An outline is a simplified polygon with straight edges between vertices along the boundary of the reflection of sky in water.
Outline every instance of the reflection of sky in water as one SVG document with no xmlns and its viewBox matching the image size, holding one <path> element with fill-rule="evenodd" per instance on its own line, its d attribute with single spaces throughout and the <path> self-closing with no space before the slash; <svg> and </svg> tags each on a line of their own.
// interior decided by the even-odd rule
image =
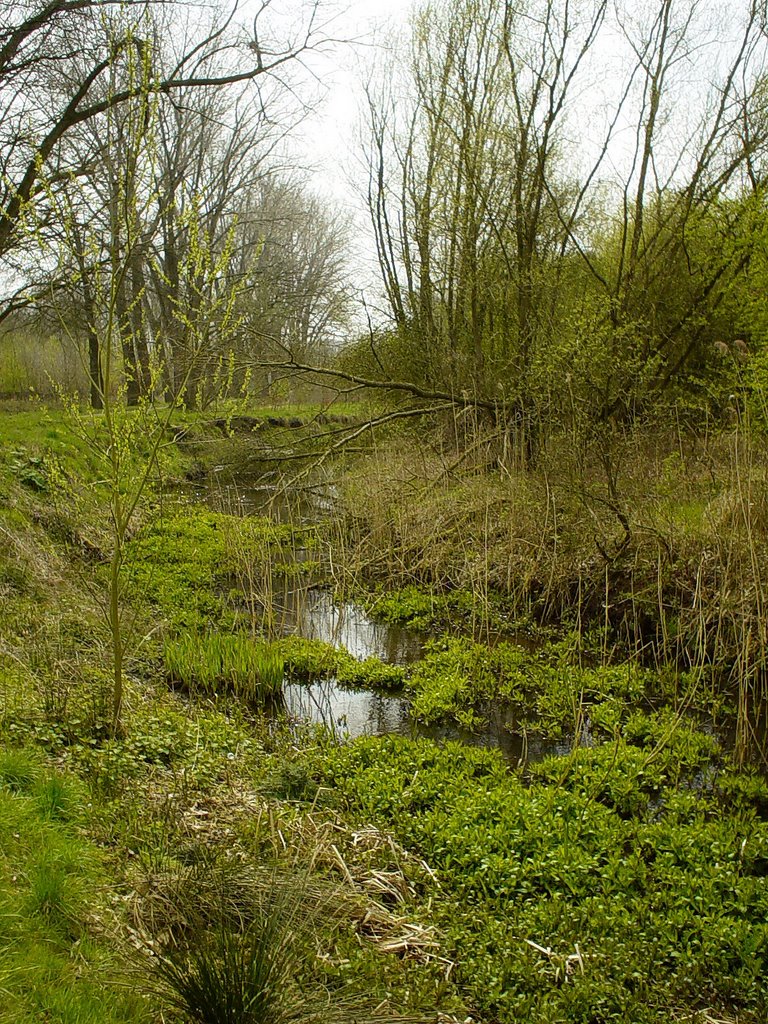
<svg viewBox="0 0 768 1024">
<path fill-rule="evenodd" d="M 401 697 L 362 691 L 342 690 L 333 680 L 308 685 L 288 684 L 284 686 L 285 707 L 289 715 L 300 721 L 323 725 L 339 738 L 354 738 L 364 735 L 385 735 L 394 733 L 414 737 L 422 736 L 438 741 L 457 740 L 472 746 L 497 748 L 512 765 L 539 761 L 552 754 L 567 755 L 572 747 L 572 737 L 566 737 L 556 742 L 524 737 L 509 731 L 507 718 L 500 714 L 492 717 L 484 730 L 474 733 L 451 726 L 425 726 L 411 719 L 407 700 Z"/>
<path fill-rule="evenodd" d="M 249 515 L 267 516 L 277 522 L 288 524 L 304 524 L 313 523 L 333 512 L 335 505 L 335 489 L 330 485 L 321 483 L 300 489 L 281 487 L 275 484 L 250 485 L 246 487 L 226 481 L 226 467 L 220 467 L 224 478 L 216 481 L 211 488 L 216 496 L 216 506 L 223 511 L 242 516 Z"/>
<path fill-rule="evenodd" d="M 338 736 L 382 735 L 399 732 L 409 732 L 410 721 L 407 703 L 401 698 L 364 691 L 350 691 L 342 690 L 332 682 L 326 681 L 310 685 L 286 684 L 284 688 L 285 703 L 289 714 L 301 720 L 324 725 Z"/>
<path fill-rule="evenodd" d="M 340 688 L 332 679 L 308 685 L 286 683 L 283 688 L 286 712 L 295 720 L 323 725 L 340 738 L 392 734 L 428 737 L 438 741 L 457 740 L 472 746 L 498 748 L 511 764 L 538 761 L 551 754 L 565 755 L 572 749 L 572 736 L 554 743 L 522 735 L 511 716 L 503 711 L 492 712 L 483 731 L 472 733 L 454 726 L 426 726 L 412 720 L 408 701 L 400 696 Z M 393 664 L 410 664 L 422 657 L 422 636 L 396 625 L 374 622 L 361 606 L 350 602 L 335 602 L 330 592 L 312 587 L 308 579 L 289 575 L 284 581 L 273 580 L 275 588 L 268 597 L 273 627 L 279 632 L 320 640 L 344 648 L 361 661 L 371 656 Z M 216 483 L 217 505 L 232 513 L 269 515 L 280 523 L 314 522 L 334 508 L 333 488 L 322 485 L 299 493 L 281 491 L 272 485 L 245 488 L 220 480 Z M 320 554 L 315 550 L 295 549 L 289 557 L 295 562 L 312 561 Z"/>
<path fill-rule="evenodd" d="M 312 639 L 320 639 L 345 648 L 356 658 L 363 659 L 374 656 L 388 662 L 399 664 L 409 663 L 421 656 L 421 644 L 419 638 L 412 632 L 386 624 L 373 622 L 360 606 L 347 602 L 336 604 L 328 592 L 320 590 L 310 590 L 301 604 L 296 610 L 295 629 L 299 635 Z"/>
<path fill-rule="evenodd" d="M 424 726 L 411 719 L 408 701 L 402 697 L 361 690 L 351 691 L 340 688 L 332 679 L 310 685 L 287 684 L 284 689 L 287 712 L 295 719 L 323 725 L 340 738 L 397 733 L 412 736 L 423 736 L 438 740 L 457 740 L 475 746 L 498 748 L 511 764 L 540 760 L 551 754 L 567 754 L 571 748 L 570 737 L 555 743 L 525 737 L 518 732 L 510 716 L 502 712 L 492 713 L 485 729 L 475 733 L 452 726 Z M 284 631 L 342 646 L 359 659 L 374 656 L 391 663 L 408 664 L 418 660 L 422 652 L 420 636 L 392 625 L 373 622 L 361 606 L 346 602 L 336 604 L 328 591 L 298 588 L 294 593 L 287 590 L 282 596 L 282 619 Z"/>
</svg>

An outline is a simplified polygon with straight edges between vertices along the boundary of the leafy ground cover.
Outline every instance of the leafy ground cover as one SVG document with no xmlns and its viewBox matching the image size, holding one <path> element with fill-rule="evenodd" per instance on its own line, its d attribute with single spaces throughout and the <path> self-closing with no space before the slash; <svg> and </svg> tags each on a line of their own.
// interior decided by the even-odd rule
<svg viewBox="0 0 768 1024">
<path fill-rule="evenodd" d="M 260 594 L 259 583 L 296 571 L 308 573 L 316 563 L 311 560 L 296 561 L 296 549 L 311 550 L 317 545 L 315 530 L 275 523 L 264 517 L 243 518 L 183 504 L 168 514 L 156 518 L 127 545 L 126 574 L 133 596 L 156 606 L 174 629 L 205 628 L 212 623 L 231 628 L 249 597 L 260 601 L 262 612 L 269 596 L 269 586 Z"/>
<path fill-rule="evenodd" d="M 653 1022 L 709 1008 L 743 1021 L 761 1021 L 768 1011 L 768 988 L 765 983 L 768 827 L 749 799 L 740 797 L 724 815 L 716 782 L 702 783 L 712 752 L 709 744 L 684 728 L 677 741 L 662 749 L 624 740 L 543 762 L 527 781 L 509 772 L 497 752 L 397 738 L 366 739 L 309 760 L 308 779 L 331 790 L 331 799 L 361 822 L 375 822 L 425 859 L 437 877 L 426 901 L 430 919 L 444 936 L 444 953 L 456 962 L 457 980 L 479 1018 L 513 1022 Z"/>
<path fill-rule="evenodd" d="M 396 691 L 408 701 L 411 718 L 427 725 L 458 726 L 470 732 L 486 729 L 490 715 L 502 709 L 510 725 L 525 734 L 553 739 L 584 733 L 595 739 L 616 736 L 651 707 L 672 708 L 672 721 L 684 715 L 716 727 L 733 719 L 732 699 L 713 685 L 710 675 L 703 669 L 687 672 L 644 668 L 636 663 L 582 666 L 569 639 L 534 647 L 503 641 L 488 646 L 466 637 L 446 636 L 425 642 L 423 657 L 409 665 L 392 665 L 373 656 L 359 661 L 343 648 L 324 641 L 292 636 L 277 639 L 273 645 L 283 658 L 287 677 L 296 682 L 332 680 L 342 688 Z"/>
<path fill-rule="evenodd" d="M 768 918 L 768 786 L 759 774 L 735 770 L 716 736 L 698 728 L 694 712 L 729 713 L 705 677 L 579 662 L 579 650 L 567 640 L 540 654 L 504 641 L 489 645 L 464 637 L 446 637 L 427 648 L 424 660 L 410 672 L 316 642 L 285 636 L 270 648 L 293 679 L 333 677 L 347 685 L 404 689 L 423 718 L 477 721 L 489 703 L 506 697 L 530 728 L 552 737 L 589 718 L 588 745 L 515 772 L 494 751 L 399 738 L 370 738 L 340 747 L 322 732 L 267 718 L 231 691 L 184 696 L 167 690 L 163 653 L 187 642 L 190 664 L 207 664 L 226 648 L 244 649 L 283 569 L 299 549 L 313 556 L 314 532 L 257 518 L 248 521 L 149 498 L 126 550 L 126 614 L 134 625 L 122 732 L 108 731 L 109 663 L 101 593 L 104 538 L 83 452 L 48 449 L 44 434 L 61 426 L 43 417 L 8 427 L 18 432 L 0 459 L 0 757 L 0 1021 L 159 1022 L 173 1012 L 190 1017 L 167 978 L 211 965 L 252 967 L 265 911 L 287 876 L 299 893 L 300 918 L 309 924 L 289 951 L 285 1010 L 334 1019 L 414 1018 L 536 1024 L 720 1020 L 756 1024 L 768 1017 L 766 922 Z"/>
<path fill-rule="evenodd" d="M 528 615 L 523 615 L 499 589 L 486 589 L 480 594 L 467 587 L 412 585 L 368 588 L 361 586 L 356 595 L 377 621 L 401 625 L 427 633 L 459 632 L 494 639 L 503 636 L 526 637 L 541 641 L 556 639 L 561 631 L 543 625 Z"/>
<path fill-rule="evenodd" d="M 407 676 L 406 693 L 411 697 L 414 716 L 426 723 L 452 721 L 470 729 L 481 725 L 489 707 L 507 706 L 514 714 L 520 729 L 552 737 L 579 730 L 588 718 L 591 732 L 613 735 L 630 715 L 642 705 L 669 704 L 723 719 L 731 708 L 728 694 L 716 689 L 706 668 L 682 673 L 669 668 L 651 670 L 634 663 L 581 665 L 578 648 L 568 639 L 531 648 L 504 641 L 490 646 L 462 637 L 444 637 L 426 643 L 424 658 L 413 666 Z"/>
<path fill-rule="evenodd" d="M 284 801 L 259 796 L 269 786 L 264 749 L 290 762 L 296 740 L 292 733 L 257 716 L 225 688 L 220 701 L 182 699 L 169 692 L 161 674 L 162 643 L 211 636 L 220 646 L 244 641 L 245 630 L 229 636 L 215 630 L 249 619 L 240 575 L 256 567 L 279 574 L 284 553 L 292 561 L 295 543 L 305 551 L 314 543 L 306 532 L 192 510 L 169 514 L 149 496 L 127 550 L 125 615 L 133 627 L 122 730 L 110 735 L 108 634 L 103 623 L 103 539 L 96 502 L 86 505 L 92 470 L 74 460 L 41 488 L 22 478 L 16 455 L 0 465 L 2 600 L 0 604 L 0 741 L 9 761 L 0 780 L 3 915 L 0 963 L 0 1019 L 11 1024 L 48 1019 L 66 1024 L 93 1020 L 160 1021 L 173 1009 L 189 1019 L 172 986 L 152 968 L 152 953 L 188 972 L 223 936 L 243 968 L 255 949 L 261 904 L 242 879 L 270 872 L 308 879 L 304 903 L 327 910 L 301 916 L 314 922 L 298 947 L 271 947 L 290 967 L 291 983 L 270 988 L 275 1005 L 292 993 L 284 1012 L 300 1010 L 309 1019 L 387 1019 L 399 1007 L 414 1015 L 435 1004 L 436 982 L 401 963 L 398 930 L 403 916 L 376 902 L 365 887 L 376 868 L 387 869 L 391 849 L 382 836 L 361 858 L 343 824 L 311 820 Z M 50 458 L 40 418 L 23 429 L 35 470 Z M 49 779 L 67 813 L 36 811 Z M 269 881 L 256 887 L 269 895 Z"/>
<path fill-rule="evenodd" d="M 375 657 L 358 660 L 342 647 L 333 645 L 325 641 L 305 638 L 293 635 L 276 640 L 276 646 L 284 658 L 287 677 L 298 682 L 311 682 L 322 679 L 333 679 L 343 687 L 389 690 L 402 688 L 408 672 L 404 667 L 387 663 Z"/>
</svg>

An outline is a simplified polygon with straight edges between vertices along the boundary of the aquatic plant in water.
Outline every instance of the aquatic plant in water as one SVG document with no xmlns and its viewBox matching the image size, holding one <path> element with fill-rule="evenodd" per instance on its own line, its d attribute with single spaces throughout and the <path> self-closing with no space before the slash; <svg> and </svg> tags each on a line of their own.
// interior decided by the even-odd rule
<svg viewBox="0 0 768 1024">
<path fill-rule="evenodd" d="M 258 704 L 274 698 L 280 694 L 284 673 L 284 660 L 281 653 L 271 644 L 257 641 L 244 634 L 227 635 L 219 633 L 200 634 L 186 633 L 165 643 L 163 655 L 166 674 L 170 681 L 207 694 L 228 692 L 250 703 Z"/>
</svg>

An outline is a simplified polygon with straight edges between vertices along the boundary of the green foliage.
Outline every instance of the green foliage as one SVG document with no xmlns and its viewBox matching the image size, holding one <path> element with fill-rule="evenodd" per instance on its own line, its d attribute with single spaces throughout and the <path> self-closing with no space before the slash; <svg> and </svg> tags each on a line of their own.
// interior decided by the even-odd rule
<svg viewBox="0 0 768 1024">
<path fill-rule="evenodd" d="M 530 778 L 608 805 L 623 817 L 644 817 L 655 813 L 663 792 L 679 786 L 705 788 L 707 774 L 712 771 L 712 761 L 719 749 L 716 741 L 687 723 L 678 723 L 673 731 L 667 732 L 667 715 L 644 716 L 638 713 L 636 719 L 644 718 L 648 723 L 648 728 L 637 742 L 621 738 L 609 743 L 575 749 L 568 758 L 550 757 L 530 767 Z M 650 737 L 664 729 L 665 745 L 659 749 Z"/>
<path fill-rule="evenodd" d="M 131 716 L 130 727 L 124 736 L 105 739 L 90 736 L 66 745 L 65 756 L 70 763 L 87 778 L 94 791 L 106 797 L 128 797 L 136 780 L 166 773 L 182 781 L 173 782 L 187 789 L 206 791 L 218 784 L 243 760 L 250 761 L 260 756 L 261 746 L 251 730 L 237 717 L 237 708 L 230 709 L 229 718 L 206 708 L 195 708 L 194 715 L 180 708 L 168 698 L 158 698 Z"/>
<path fill-rule="evenodd" d="M 45 456 L 37 456 L 28 454 L 24 449 L 17 449 L 12 452 L 11 470 L 21 483 L 35 491 L 49 491 L 48 468 Z"/>
<path fill-rule="evenodd" d="M 242 634 L 225 635 L 220 633 L 197 634 L 187 633 L 165 642 L 163 654 L 166 674 L 171 682 L 180 684 L 196 692 L 211 695 L 228 692 L 251 704 L 261 704 L 278 696 L 281 690 L 285 669 L 283 657 L 275 645 L 255 641 L 249 636 Z"/>
<path fill-rule="evenodd" d="M 277 645 L 285 661 L 286 674 L 293 680 L 307 682 L 335 676 L 337 671 L 340 659 L 339 649 L 324 641 L 303 638 L 294 635 L 278 639 Z"/>
<path fill-rule="evenodd" d="M 1 550 L 6 565 L 23 564 L 3 606 L 3 631 L 14 639 L 2 661 L 4 735 L 28 738 L 55 753 L 60 769 L 53 773 L 41 757 L 11 748 L 0 756 L 0 990 L 13 993 L 1 1012 L 16 1024 L 48 1019 L 76 1023 L 142 1016 L 142 1007 L 118 1007 L 107 984 L 104 952 L 90 936 L 102 895 L 101 852 L 82 838 L 83 825 L 98 834 L 134 884 L 140 868 L 152 869 L 152 879 L 200 854 L 193 837 L 204 820 L 204 840 L 241 841 L 249 827 L 265 848 L 289 820 L 301 832 L 300 807 L 269 802 L 242 815 L 228 788 L 245 780 L 264 799 L 268 748 L 283 767 L 283 798 L 314 801 L 313 822 L 329 800 L 343 823 L 384 828 L 436 871 L 442 889 L 420 879 L 401 912 L 438 927 L 441 949 L 475 1019 L 552 1024 L 617 1020 L 645 1024 L 710 1006 L 712 1014 L 753 1024 L 766 1020 L 766 890 L 768 790 L 762 777 L 723 770 L 717 742 L 670 708 L 648 714 L 647 698 L 686 708 L 710 701 L 710 679 L 622 666 L 596 668 L 577 664 L 577 646 L 569 641 L 538 655 L 508 642 L 491 647 L 452 637 L 429 646 L 423 663 L 409 671 L 371 659 L 362 662 L 328 644 L 288 636 L 272 647 L 293 679 L 333 678 L 345 685 L 406 688 L 427 717 L 478 724 L 489 707 L 506 699 L 526 729 L 554 735 L 582 725 L 584 742 L 611 739 L 530 768 L 526 779 L 513 775 L 494 752 L 395 740 L 369 741 L 339 750 L 312 734 L 313 750 L 301 753 L 231 701 L 228 715 L 131 683 L 124 734 L 108 739 L 67 689 L 73 672 L 95 698 L 103 671 L 97 663 L 101 641 L 75 590 L 60 590 L 61 572 L 35 573 L 30 537 L 54 535 L 38 514 L 65 486 L 52 476 L 48 491 L 31 491 L 0 458 L 1 482 L 16 503 L 2 512 L 16 539 Z M 167 650 L 184 647 L 193 670 L 214 675 L 230 656 L 237 676 L 250 655 L 232 650 L 245 638 L 219 635 L 217 650 L 204 649 L 203 623 L 234 620 L 233 602 L 225 596 L 247 564 L 277 571 L 287 547 L 312 540 L 288 528 L 190 510 L 146 525 L 127 547 L 131 597 L 139 611 L 168 621 Z M 418 985 L 419 965 L 364 953 L 358 932 L 351 928 L 348 946 L 325 964 L 329 977 L 364 976 L 371 989 Z M 37 595 L 49 594 L 72 609 L 57 621 L 56 643 L 43 650 L 52 629 Z M 247 965 L 255 936 L 237 924 L 228 933 Z M 220 968 L 224 955 L 216 932 L 204 947 Z M 707 517 L 683 511 L 684 529 L 705 529 Z M 44 679 L 62 689 L 45 704 L 36 689 Z M 92 790 L 87 796 L 67 773 L 70 766 L 80 771 Z M 414 590 L 410 615 L 433 614 Z M 24 667 L 10 653 L 41 652 Z M 194 817 L 203 794 L 208 818 Z M 561 525 L 560 544 L 567 546 L 569 524 Z"/>
<path fill-rule="evenodd" d="M 388 691 L 401 689 L 407 677 L 407 671 L 405 667 L 388 663 L 372 656 L 362 660 L 358 660 L 351 656 L 341 657 L 335 676 L 338 683 L 343 687 L 371 689 Z"/>
<path fill-rule="evenodd" d="M 426 645 L 424 658 L 415 665 L 408 680 L 408 692 L 413 695 L 411 712 L 420 720 L 430 722 L 453 718 L 469 727 L 481 723 L 477 705 L 490 699 L 509 704 L 521 700 L 526 678 L 523 672 L 529 661 L 524 651 L 505 644 L 492 649 L 462 638 L 454 638 L 431 642 Z"/>
<path fill-rule="evenodd" d="M 374 656 L 359 661 L 346 650 L 321 640 L 307 639 L 295 635 L 276 640 L 275 645 L 285 659 L 286 674 L 292 679 L 299 682 L 310 682 L 322 679 L 333 679 L 342 687 L 387 690 L 402 688 L 407 675 L 406 668 L 384 662 Z"/>
<path fill-rule="evenodd" d="M 114 986 L 110 979 L 113 965 L 106 945 L 88 934 L 95 913 L 100 913 L 105 878 L 101 852 L 81 837 L 75 826 L 81 823 L 85 811 L 82 788 L 72 776 L 50 772 L 43 759 L 26 750 L 6 750 L 0 787 L 0 990 L 2 994 L 0 1019 L 16 1024 L 29 1024 L 46 1019 L 66 1024 L 91 1024 L 145 1020 L 147 1006 L 141 996 Z"/>
<path fill-rule="evenodd" d="M 156 605 L 176 629 L 205 628 L 210 622 L 231 624 L 235 613 L 222 592 L 227 582 L 256 569 L 267 568 L 270 572 L 276 563 L 287 561 L 285 552 L 299 542 L 305 547 L 312 547 L 315 542 L 314 532 L 273 523 L 267 518 L 253 517 L 241 518 L 194 507 L 186 507 L 167 516 L 157 518 L 126 545 L 126 577 L 131 595 Z"/>
<path fill-rule="evenodd" d="M 573 664 L 570 643 L 552 644 L 534 651 L 509 642 L 500 642 L 490 647 L 465 638 L 452 637 L 426 643 L 424 658 L 415 664 L 408 675 L 406 689 L 411 698 L 413 715 L 426 723 L 452 719 L 469 728 L 479 726 L 488 707 L 502 705 L 512 709 L 529 730 L 554 737 L 575 729 L 587 706 L 600 703 L 592 725 L 611 734 L 631 707 L 643 698 L 654 685 L 655 675 L 632 664 L 586 668 Z"/>
<path fill-rule="evenodd" d="M 0 397 L 28 401 L 31 396 L 49 398 L 55 398 L 57 381 L 66 380 L 85 391 L 86 383 L 81 353 L 73 346 L 62 345 L 60 337 L 45 334 L 21 323 L 11 326 L 6 319 L 0 342 Z"/>
<path fill-rule="evenodd" d="M 753 769 L 739 772 L 725 771 L 719 774 L 715 780 L 716 792 L 721 802 L 726 806 L 735 810 L 748 811 L 754 811 L 763 819 L 768 818 L 768 782 L 763 775 Z"/>
<path fill-rule="evenodd" d="M 77 803 L 82 802 L 84 792 L 70 780 L 59 773 L 55 772 L 46 775 L 38 780 L 33 791 L 33 795 L 41 816 L 44 820 L 61 821 L 72 820 L 76 813 Z"/>
<path fill-rule="evenodd" d="M 42 493 L 50 499 L 58 488 L 77 481 L 99 484 L 98 463 L 89 447 L 83 440 L 72 435 L 61 412 L 34 405 L 24 410 L 16 412 L 3 412 L 3 431 L 5 446 L 0 459 L 0 464 L 17 480 L 27 467 L 39 472 L 46 487 Z"/>
<path fill-rule="evenodd" d="M 698 783 L 693 764 L 706 765 L 706 741 L 688 767 L 687 784 L 675 767 L 676 752 L 655 759 L 649 750 L 618 742 L 543 763 L 528 787 L 509 773 L 496 753 L 393 737 L 361 740 L 312 760 L 314 780 L 333 787 L 347 813 L 393 831 L 398 839 L 427 860 L 442 888 L 432 894 L 432 920 L 444 930 L 446 955 L 457 960 L 457 978 L 479 1016 L 504 1022 L 623 1021 L 646 1024 L 666 1018 L 670 1006 L 711 1006 L 725 1015 L 736 1005 L 746 1021 L 764 1020 L 768 1005 L 764 965 L 768 950 L 768 886 L 763 872 L 768 845 L 768 825 L 749 814 L 723 814 L 710 796 L 689 787 Z"/>
<path fill-rule="evenodd" d="M 476 611 L 476 602 L 473 594 L 467 591 L 458 591 L 445 594 L 438 594 L 414 585 L 410 585 L 397 590 L 378 593 L 369 597 L 367 603 L 373 616 L 380 621 L 396 624 L 404 624 L 418 630 L 428 630 L 455 621 L 469 620 Z"/>
</svg>

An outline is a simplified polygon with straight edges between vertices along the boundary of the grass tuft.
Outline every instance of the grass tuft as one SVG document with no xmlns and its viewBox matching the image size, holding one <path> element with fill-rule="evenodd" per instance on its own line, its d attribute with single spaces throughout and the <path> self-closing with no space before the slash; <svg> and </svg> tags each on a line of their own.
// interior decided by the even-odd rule
<svg viewBox="0 0 768 1024">
<path fill-rule="evenodd" d="M 165 670 L 169 681 L 206 694 L 230 693 L 251 704 L 262 704 L 280 695 L 284 673 L 284 659 L 272 644 L 258 642 L 242 634 L 228 635 L 213 633 L 202 636 L 192 633 L 187 633 L 165 643 L 164 651 Z"/>
<path fill-rule="evenodd" d="M 0 785 L 5 786 L 13 792 L 24 792 L 29 790 L 40 775 L 42 767 L 40 756 L 27 749 L 10 749 L 0 752 Z"/>
<path fill-rule="evenodd" d="M 173 950 L 155 960 L 155 969 L 167 988 L 169 1002 L 189 1020 L 202 1024 L 263 1024 L 291 1019 L 289 1015 L 280 1011 L 280 1003 L 291 976 L 291 972 L 285 933 L 275 914 L 240 934 L 229 927 L 222 927 L 204 941 L 189 949 Z"/>
</svg>

